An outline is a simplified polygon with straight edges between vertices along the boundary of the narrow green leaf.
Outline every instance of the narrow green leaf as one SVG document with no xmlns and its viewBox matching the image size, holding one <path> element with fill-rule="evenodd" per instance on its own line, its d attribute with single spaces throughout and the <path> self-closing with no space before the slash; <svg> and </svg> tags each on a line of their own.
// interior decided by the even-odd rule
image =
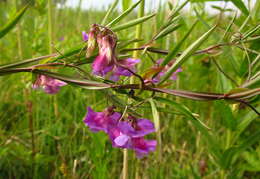
<svg viewBox="0 0 260 179">
<path fill-rule="evenodd" d="M 240 27 L 238 31 L 241 33 L 242 33 L 242 31 L 245 27 L 251 18 L 251 17 L 249 14 L 248 16 L 244 21 L 242 25 Z"/>
<path fill-rule="evenodd" d="M 159 114 L 157 110 L 156 106 L 153 100 L 154 99 L 149 99 L 150 105 L 151 105 L 152 113 L 154 121 L 156 131 L 159 131 L 160 129 L 160 121 Z"/>
<path fill-rule="evenodd" d="M 241 13 L 242 11 L 245 15 L 249 15 L 249 12 L 242 0 L 230 0 L 237 8 L 241 10 Z"/>
<path fill-rule="evenodd" d="M 260 14 L 259 15 L 260 9 L 260 1 L 256 1 L 253 8 L 251 12 L 253 13 L 251 13 L 254 20 L 257 21 L 258 18 L 259 20 Z"/>
<path fill-rule="evenodd" d="M 179 12 L 182 8 L 183 10 L 183 7 L 190 1 L 188 0 L 187 0 L 183 2 L 180 6 L 175 9 L 173 9 L 170 13 L 169 18 L 170 20 L 176 16 Z"/>
<path fill-rule="evenodd" d="M 104 25 L 106 22 L 108 18 L 113 11 L 117 5 L 119 0 L 115 0 L 113 4 L 111 5 L 104 18 L 105 19 L 103 19 L 101 24 Z"/>
<path fill-rule="evenodd" d="M 211 7 L 218 10 L 222 12 L 232 12 L 233 10 L 234 9 L 228 8 L 223 8 L 219 6 L 213 5 L 211 5 Z"/>
<path fill-rule="evenodd" d="M 70 83 L 75 84 L 81 86 L 87 86 L 100 87 L 104 87 L 108 88 L 111 86 L 107 84 L 94 81 L 87 80 L 83 79 L 76 78 L 62 74 L 57 73 L 48 71 L 40 70 L 35 70 L 32 72 L 37 73 L 49 76 L 54 78 L 57 79 Z"/>
<path fill-rule="evenodd" d="M 124 24 L 116 26 L 117 27 L 115 27 L 111 29 L 115 32 L 119 31 L 132 27 L 136 25 L 144 22 L 155 16 L 157 14 L 152 14 L 150 15 L 149 15 L 136 19 Z"/>
<path fill-rule="evenodd" d="M 166 23 L 165 23 L 161 26 L 160 30 L 162 30 L 177 22 L 181 17 L 179 14 L 178 16 L 177 16 L 174 18 L 170 20 L 166 21 Z"/>
<path fill-rule="evenodd" d="M 162 157 L 161 152 L 162 152 L 161 149 L 161 138 L 160 123 L 160 118 L 157 108 L 153 99 L 149 99 L 149 100 L 151 107 L 153 118 L 154 123 L 156 132 L 156 136 L 158 144 L 158 157 L 160 161 L 161 159 L 161 155 Z"/>
<path fill-rule="evenodd" d="M 130 40 L 126 40 L 120 41 L 118 45 L 118 49 L 120 49 L 124 48 L 133 43 L 142 41 L 142 39 L 132 39 Z"/>
<path fill-rule="evenodd" d="M 177 58 L 176 62 L 173 64 L 162 78 L 159 84 L 159 85 L 166 81 L 177 69 L 200 47 L 203 42 L 205 42 L 212 33 L 215 30 L 216 26 L 214 26 L 207 32 L 203 35 L 197 40 L 186 49 L 179 58 Z"/>
<path fill-rule="evenodd" d="M 83 47 L 84 46 L 81 45 L 74 47 L 68 50 L 62 54 L 61 54 L 54 59 L 57 60 L 67 58 L 73 55 L 77 54 L 82 51 Z M 81 54 L 85 56 L 85 53 L 83 53 Z"/>
<path fill-rule="evenodd" d="M 260 36 L 253 36 L 255 37 L 250 37 L 242 41 L 242 42 L 246 43 L 250 42 L 259 41 L 260 40 Z"/>
<path fill-rule="evenodd" d="M 167 3 L 169 7 L 170 10 L 174 9 L 173 8 L 173 6 L 172 2 L 168 1 L 168 3 Z"/>
<path fill-rule="evenodd" d="M 48 55 L 34 58 L 30 59 L 28 59 L 20 61 L 7 64 L 1 65 L 0 66 L 0 70 L 10 68 L 19 67 L 29 64 L 42 60 L 48 58 L 53 57 L 58 55 L 56 54 L 50 54 L 52 55 Z"/>
<path fill-rule="evenodd" d="M 161 66 L 165 66 L 167 64 L 174 58 L 175 58 L 179 50 L 184 42 L 188 37 L 191 33 L 195 27 L 197 25 L 198 21 L 196 21 L 189 30 L 184 36 L 178 43 L 170 52 L 165 58 L 161 64 Z"/>
<path fill-rule="evenodd" d="M 260 24 L 256 26 L 256 27 L 251 30 L 248 31 L 250 32 L 248 32 L 243 36 L 242 40 L 243 40 L 249 37 L 253 34 L 260 29 Z"/>
<path fill-rule="evenodd" d="M 16 14 L 1 30 L 0 28 L 0 38 L 4 37 L 10 30 L 12 30 L 19 21 L 26 11 L 28 9 L 29 5 L 27 5 L 18 12 Z"/>
<path fill-rule="evenodd" d="M 154 38 L 154 40 L 158 40 L 158 39 L 162 38 L 178 29 L 181 25 L 182 24 L 179 24 L 175 25 L 171 25 L 166 28 L 159 33 Z"/>
<path fill-rule="evenodd" d="M 108 24 L 105 26 L 110 27 L 114 25 L 120 21 L 130 13 L 133 12 L 131 11 L 143 1 L 141 0 L 140 0 L 134 4 L 126 10 L 120 15 L 117 17 L 112 21 Z"/>
<path fill-rule="evenodd" d="M 222 40 L 226 40 L 226 37 L 231 28 L 235 21 L 237 16 L 237 15 L 236 11 L 230 23 L 226 29 L 224 34 L 222 38 Z"/>
</svg>

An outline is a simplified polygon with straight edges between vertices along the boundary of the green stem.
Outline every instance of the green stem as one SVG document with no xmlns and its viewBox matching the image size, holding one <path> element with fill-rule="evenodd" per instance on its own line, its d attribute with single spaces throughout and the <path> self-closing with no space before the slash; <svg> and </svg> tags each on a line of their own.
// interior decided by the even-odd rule
<svg viewBox="0 0 260 179">
<path fill-rule="evenodd" d="M 52 54 L 53 50 L 52 46 L 53 42 L 53 35 L 52 20 L 52 15 L 53 17 L 52 10 L 52 0 L 48 0 L 48 30 L 49 46 L 49 53 Z"/>
<path fill-rule="evenodd" d="M 123 157 L 123 179 L 127 179 L 128 177 L 128 152 L 125 148 L 124 150 Z M 136 27 L 136 33 L 135 37 L 136 39 L 140 39 L 142 32 L 142 24 L 138 24 Z M 143 0 L 140 5 L 138 14 L 138 18 L 143 17 L 144 15 L 144 10 L 145 0 Z M 133 54 L 133 58 L 138 58 L 138 51 L 134 51 Z M 134 47 L 139 47 L 140 44 L 137 41 L 134 45 Z M 131 76 L 130 81 L 131 84 L 134 83 L 134 77 L 132 77 Z M 138 167 L 136 170 L 138 171 Z"/>
<path fill-rule="evenodd" d="M 136 30 L 135 39 L 140 39 L 142 34 L 142 23 L 141 23 L 136 26 Z M 144 12 L 145 0 L 144 0 L 140 3 L 140 7 L 138 13 L 138 17 L 136 18 L 140 18 L 144 16 Z M 134 51 L 133 56 L 133 58 L 138 58 L 139 54 L 139 52 L 138 51 Z M 139 41 L 138 43 L 137 41 L 134 45 L 135 48 L 138 48 L 140 45 Z"/>
<path fill-rule="evenodd" d="M 52 0 L 48 0 L 48 29 L 49 45 L 49 53 L 52 54 L 53 52 L 53 25 L 52 20 L 53 22 L 53 15 Z M 55 96 L 51 99 L 53 100 L 54 109 L 54 113 L 57 118 L 58 114 L 58 107 L 57 96 Z"/>
<path fill-rule="evenodd" d="M 128 153 L 127 149 L 124 149 L 123 152 L 123 175 L 122 179 L 127 179 L 128 177 Z"/>
</svg>

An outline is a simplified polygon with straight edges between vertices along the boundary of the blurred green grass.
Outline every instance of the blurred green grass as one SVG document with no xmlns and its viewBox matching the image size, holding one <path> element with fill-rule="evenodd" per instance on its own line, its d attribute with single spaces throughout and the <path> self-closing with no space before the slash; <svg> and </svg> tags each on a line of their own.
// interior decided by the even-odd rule
<svg viewBox="0 0 260 179">
<path fill-rule="evenodd" d="M 0 178 L 120 178 L 122 166 L 122 150 L 113 148 L 104 133 L 91 133 L 82 121 L 88 105 L 98 111 L 102 110 L 112 103 L 102 91 L 86 90 L 71 86 L 64 87 L 57 95 L 56 99 L 39 91 L 35 91 L 30 88 L 31 74 L 15 74 L 15 75 L 0 77 L 1 92 L 0 93 Z M 129 158 L 129 178 L 187 178 L 260 178 L 259 170 L 260 148 L 258 142 L 240 155 L 235 157 L 240 158 L 226 170 L 220 167 L 210 152 L 207 141 L 203 140 L 203 135 L 182 115 L 160 112 L 162 139 L 162 159 L 158 160 L 155 153 L 141 160 L 136 159 L 131 150 Z M 255 113 L 244 106 L 227 105 L 221 102 L 200 102 L 168 96 L 166 97 L 186 105 L 194 113 L 198 114 L 201 121 L 211 128 L 210 132 L 220 147 L 222 152 L 229 147 L 241 144 L 253 133 L 259 129 L 260 122 Z M 1 64 L 44 55 L 49 53 L 49 44 L 47 7 L 44 0 L 43 3 L 37 3 L 27 11 L 20 24 L 0 41 L 0 56 Z M 93 9 L 86 11 L 68 8 L 60 9 L 53 7 L 53 41 L 55 48 L 62 52 L 82 43 L 81 31 L 88 30 L 91 24 L 101 22 L 106 12 Z M 224 93 L 234 88 L 230 81 L 219 72 L 207 55 L 197 55 L 188 60 L 183 66 L 183 71 L 171 88 L 183 89 L 197 91 L 219 92 Z M 199 17 L 186 12 L 181 14 L 183 26 L 165 39 L 156 42 L 156 46 L 165 49 L 169 49 L 177 43 L 195 20 L 199 19 L 199 23 L 195 30 L 184 44 L 182 50 L 187 47 L 217 22 L 218 16 L 206 14 L 201 7 Z M 223 53 L 215 57 L 227 73 L 241 83 L 245 78 L 245 53 L 238 48 L 223 47 Z M 159 8 L 157 16 L 153 20 L 144 23 L 142 37 L 146 42 L 162 24 L 168 13 L 166 5 Z M 0 25 L 4 24 L 21 4 L 10 1 L 6 2 L 0 2 Z M 222 35 L 233 17 L 223 15 L 219 30 L 202 47 L 207 47 L 221 40 Z M 237 130 L 230 129 L 227 123 L 230 119 L 227 109 L 231 111 L 234 121 L 238 123 L 249 121 L 249 123 L 235 141 Z M 119 39 L 132 39 L 135 35 L 134 28 L 118 32 Z M 231 32 L 236 32 L 247 17 L 241 15 L 236 20 Z M 150 108 L 138 108 L 138 112 L 148 119 L 152 119 L 152 113 Z M 144 54 L 141 58 L 143 62 L 142 71 L 150 67 L 153 62 Z M 259 20 L 258 16 L 245 27 L 244 32 L 256 25 Z M 172 112 L 178 112 L 172 107 L 157 103 L 157 107 L 166 109 Z M 123 21 L 125 22 L 136 17 L 134 12 Z M 260 47 L 252 43 L 250 47 L 259 52 Z M 254 104 L 259 106 L 259 96 L 254 100 Z M 35 146 L 32 150 L 32 129 Z M 162 58 L 162 55 L 153 55 L 154 59 Z M 117 16 L 119 12 L 115 12 L 109 20 Z M 54 108 L 54 100 L 57 105 L 57 114 Z M 250 58 L 254 59 L 255 55 L 250 53 Z M 150 96 L 144 92 L 143 96 Z M 118 96 L 125 99 L 123 95 Z"/>
</svg>

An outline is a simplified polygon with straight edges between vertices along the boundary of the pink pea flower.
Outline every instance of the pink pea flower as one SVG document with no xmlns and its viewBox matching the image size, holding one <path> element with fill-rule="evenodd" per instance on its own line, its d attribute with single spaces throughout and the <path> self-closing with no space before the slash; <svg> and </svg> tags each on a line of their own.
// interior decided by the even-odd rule
<svg viewBox="0 0 260 179">
<path fill-rule="evenodd" d="M 112 142 L 113 146 L 114 147 L 125 148 L 134 150 L 139 158 L 140 158 L 152 151 L 156 150 L 156 141 L 154 140 L 146 140 L 145 141 L 144 136 L 150 133 L 155 132 L 155 129 L 153 123 L 146 119 L 139 119 L 135 124 L 134 122 L 134 127 L 128 122 L 119 122 L 118 125 L 113 127 L 108 130 L 108 133 Z"/>
<path fill-rule="evenodd" d="M 33 84 L 32 87 L 33 89 L 37 89 L 41 87 L 43 88 L 45 92 L 49 94 L 54 94 L 56 93 L 61 89 L 59 88 L 68 84 L 64 82 L 60 80 L 59 80 L 43 75 L 38 75 L 37 79 L 36 80 Z"/>
<path fill-rule="evenodd" d="M 95 112 L 89 107 L 87 108 L 88 112 L 87 115 L 85 117 L 84 122 L 90 129 L 93 132 L 103 131 L 107 133 L 108 131 L 109 126 L 114 126 L 118 123 L 117 122 L 121 115 L 120 113 L 114 112 L 112 107 L 110 107 L 106 109 L 102 112 Z"/>
<path fill-rule="evenodd" d="M 112 75 L 110 76 L 110 80 L 114 81 L 118 81 L 121 75 L 122 76 L 128 76 L 128 77 L 132 75 L 132 73 L 127 69 L 129 69 L 134 72 L 136 71 L 135 66 L 136 64 L 140 62 L 140 60 L 139 59 L 127 58 L 128 59 L 121 60 L 117 62 L 118 64 L 114 66 L 114 68 L 112 72 Z M 124 68 L 125 67 L 127 68 Z"/>
<path fill-rule="evenodd" d="M 92 65 L 94 75 L 104 76 L 105 75 L 112 70 L 115 64 L 114 59 L 114 48 L 115 44 L 114 40 L 111 36 L 107 35 L 108 36 L 100 37 L 102 38 L 98 40 L 99 50 L 99 54 L 95 59 Z"/>
<path fill-rule="evenodd" d="M 86 53 L 86 58 L 88 58 L 92 56 L 94 51 L 95 51 L 96 47 L 97 47 L 97 43 L 96 36 L 97 29 L 96 25 L 93 25 L 90 30 L 87 37 L 88 41 Z M 84 35 L 83 38 L 84 41 L 84 38 L 86 38 L 85 32 L 84 34 L 81 35 Z"/>
<path fill-rule="evenodd" d="M 144 135 L 145 135 L 151 132 L 154 132 L 154 127 L 149 129 L 148 131 L 144 130 L 145 131 L 140 130 L 140 129 L 136 131 L 136 130 L 132 128 L 130 124 L 126 122 L 119 122 L 118 126 L 109 130 L 109 135 L 113 145 L 113 147 L 131 149 L 135 151 L 138 158 L 142 158 L 145 155 L 149 154 L 149 152 L 155 151 L 156 147 L 156 140 L 148 140 L 144 139 Z"/>
<path fill-rule="evenodd" d="M 156 147 L 156 140 L 144 140 L 144 136 L 153 132 L 155 132 L 154 124 L 146 119 L 137 119 L 130 117 L 127 119 L 133 119 L 133 122 L 124 121 L 120 121 L 121 117 L 121 113 L 114 112 L 113 107 L 109 107 L 102 112 L 95 112 L 88 106 L 88 112 L 85 117 L 84 122 L 90 129 L 90 130 L 94 132 L 103 131 L 108 134 L 112 143 L 113 147 L 131 149 L 135 151 L 138 158 L 140 158 L 152 151 L 154 151 Z"/>
</svg>

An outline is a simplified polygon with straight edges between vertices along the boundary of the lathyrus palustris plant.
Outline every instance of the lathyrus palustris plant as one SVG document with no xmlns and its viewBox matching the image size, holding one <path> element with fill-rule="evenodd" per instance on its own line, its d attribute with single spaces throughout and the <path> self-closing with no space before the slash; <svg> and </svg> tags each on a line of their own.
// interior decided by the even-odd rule
<svg viewBox="0 0 260 179">
<path fill-rule="evenodd" d="M 245 43 L 250 43 L 260 37 L 254 35 L 260 27 L 259 25 L 240 35 L 227 42 L 215 44 L 205 49 L 199 50 L 201 46 L 216 30 L 220 26 L 217 24 L 211 28 L 199 38 L 189 45 L 187 49 L 181 52 L 180 48 L 196 27 L 197 22 L 194 23 L 180 41 L 172 48 L 166 50 L 156 47 L 154 42 L 179 29 L 181 25 L 179 21 L 180 17 L 178 13 L 188 1 L 178 8 L 171 11 L 167 20 L 148 42 L 136 48 L 127 48 L 129 45 L 141 39 L 120 40 L 116 33 L 142 23 L 154 17 L 154 14 L 141 17 L 123 24 L 117 25 L 120 21 L 126 17 L 141 1 L 140 0 L 106 25 L 107 16 L 111 15 L 113 9 L 109 10 L 104 19 L 103 23 L 92 25 L 88 33 L 83 33 L 84 45 L 68 51 L 62 54 L 58 53 L 32 59 L 25 60 L 10 64 L 0 66 L 0 75 L 6 75 L 21 72 L 27 72 L 36 74 L 36 80 L 33 80 L 33 87 L 36 88 L 42 87 L 47 93 L 57 93 L 61 86 L 68 84 L 72 84 L 86 89 L 99 90 L 103 90 L 109 94 L 117 107 L 111 106 L 107 108 L 102 112 L 95 112 L 89 107 L 84 121 L 92 131 L 103 131 L 108 134 L 114 147 L 133 149 L 140 157 L 155 149 L 156 141 L 143 139 L 145 135 L 155 131 L 154 126 L 148 119 L 143 119 L 134 111 L 125 107 L 127 103 L 119 103 L 116 94 L 118 93 L 127 95 L 137 101 L 141 105 L 149 101 L 140 94 L 133 91 L 147 91 L 151 94 L 150 99 L 174 106 L 187 116 L 198 130 L 207 138 L 210 146 L 217 146 L 206 126 L 197 119 L 188 109 L 173 101 L 158 96 L 157 93 L 164 93 L 169 95 L 173 95 L 190 99 L 206 101 L 211 100 L 224 100 L 239 103 L 243 103 L 259 114 L 255 107 L 249 102 L 253 97 L 259 95 L 260 91 L 259 86 L 259 73 L 240 84 L 231 78 L 216 64 L 220 72 L 235 83 L 234 89 L 225 93 L 209 93 L 170 89 L 168 84 L 177 78 L 177 73 L 181 71 L 181 66 L 185 66 L 185 63 L 191 56 L 199 54 L 206 54 L 213 59 L 216 54 L 221 53 L 221 47 L 226 46 L 232 46 L 240 48 Z M 140 59 L 131 58 L 130 51 L 140 51 L 165 55 L 165 58 L 156 60 L 153 66 L 145 72 L 137 70 L 136 65 L 144 62 Z M 233 154 L 243 149 L 242 145 L 234 149 L 229 148 L 222 153 L 221 149 L 212 150 L 213 155 L 223 168 L 227 168 L 231 161 Z M 71 68 L 76 70 L 81 74 L 82 78 L 80 78 L 51 71 L 52 68 Z M 22 16 L 27 8 L 23 8 L 14 19 L 1 30 L 0 37 L 4 36 L 15 24 Z M 131 76 L 138 78 L 138 83 L 128 84 L 123 80 Z M 92 67 L 92 71 L 86 71 L 82 66 L 88 64 Z M 252 70 L 252 65 L 257 64 L 258 58 L 250 64 Z M 255 136 L 252 141 L 257 141 Z M 111 91 L 115 92 L 112 97 Z M 37 63 L 41 61 L 46 63 Z M 257 132 L 256 136 L 260 136 Z M 124 111 L 121 109 L 128 109 Z"/>
</svg>

